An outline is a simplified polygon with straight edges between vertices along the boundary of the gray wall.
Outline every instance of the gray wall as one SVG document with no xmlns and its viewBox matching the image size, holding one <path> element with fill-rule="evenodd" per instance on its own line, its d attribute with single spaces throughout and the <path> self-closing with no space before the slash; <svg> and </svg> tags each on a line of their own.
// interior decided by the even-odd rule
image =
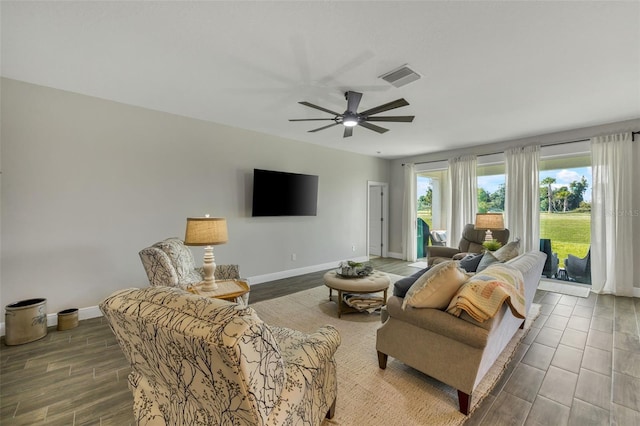
<svg viewBox="0 0 640 426">
<path fill-rule="evenodd" d="M 402 254 L 402 200 L 404 188 L 404 176 L 402 164 L 408 162 L 416 163 L 443 160 L 466 154 L 474 154 L 479 155 L 504 152 L 509 147 L 533 145 L 538 144 L 542 145 L 586 139 L 596 136 L 624 132 L 640 130 L 640 118 L 626 121 L 579 129 L 572 130 L 509 141 L 471 147 L 462 149 L 404 158 L 392 161 L 390 173 L 391 178 L 390 189 L 391 205 L 398 206 L 390 212 L 390 251 L 398 254 Z M 633 216 L 634 224 L 634 234 L 635 282 L 634 286 L 640 288 L 640 213 Z M 628 195 L 633 198 L 634 212 L 640 212 L 640 167 L 634 169 L 633 193 Z M 633 142 L 635 164 L 640 164 L 640 141 Z"/>
<path fill-rule="evenodd" d="M 215 247 L 216 263 L 238 263 L 244 277 L 267 277 L 366 255 L 367 180 L 388 182 L 389 161 L 349 153 L 66 92 L 2 78 L 1 84 L 2 146 L 1 217 L 2 221 L 0 306 L 32 297 L 46 297 L 49 314 L 70 307 L 92 307 L 116 289 L 149 285 L 137 251 L 168 236 L 183 237 L 187 217 L 209 214 L 228 218 L 229 243 Z M 251 196 L 253 167 L 319 175 L 319 201 L 317 217 L 251 218 Z M 193 248 L 196 263 L 202 263 L 202 248 Z M 290 260 L 293 252 L 298 260 Z"/>
</svg>

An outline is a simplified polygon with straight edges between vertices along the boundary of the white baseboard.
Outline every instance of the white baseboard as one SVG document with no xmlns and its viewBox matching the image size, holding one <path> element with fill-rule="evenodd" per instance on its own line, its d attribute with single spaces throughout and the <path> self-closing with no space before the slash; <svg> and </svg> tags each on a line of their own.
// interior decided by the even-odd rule
<svg viewBox="0 0 640 426">
<path fill-rule="evenodd" d="M 333 262 L 274 273 L 250 277 L 248 279 L 251 285 L 254 285 L 279 279 L 287 278 L 332 268 L 337 266 L 340 261 Z M 92 318 L 101 317 L 102 313 L 98 306 L 89 306 L 91 307 L 79 308 L 79 320 L 91 319 Z M 58 321 L 57 313 L 47 314 L 47 327 L 56 326 Z M 0 322 L 0 336 L 5 336 L 5 322 Z M 640 287 L 634 287 L 634 297 L 640 298 Z M 400 254 L 389 252 L 389 257 L 402 259 Z M 369 257 L 360 257 L 351 260 L 360 262 L 367 261 Z M 400 257 L 396 257 L 398 254 Z"/>
<path fill-rule="evenodd" d="M 340 261 L 332 262 L 288 270 L 267 274 L 248 277 L 250 285 L 256 285 L 267 282 L 301 275 L 316 272 L 333 268 L 337 268 Z M 369 260 L 367 256 L 349 259 L 358 262 L 365 262 Z"/>
<path fill-rule="evenodd" d="M 78 313 L 78 319 L 82 320 L 94 318 L 103 316 L 98 306 L 90 306 L 92 307 L 79 308 Z M 57 326 L 58 320 L 58 313 L 52 313 L 47 315 L 47 327 Z M 5 321 L 0 324 L 0 336 L 5 336 Z"/>
<path fill-rule="evenodd" d="M 249 277 L 247 279 L 251 285 L 257 285 L 262 283 L 280 279 L 292 277 L 333 268 L 337 268 L 340 261 L 336 261 L 327 263 L 273 273 Z M 102 316 L 98 306 L 89 306 L 91 307 L 79 308 L 79 320 L 94 318 Z M 56 326 L 58 321 L 57 313 L 47 314 L 47 327 Z M 354 258 L 349 260 L 360 262 L 365 262 L 370 259 L 366 256 Z M 0 336 L 5 336 L 5 321 L 0 324 Z"/>
<path fill-rule="evenodd" d="M 387 253 L 389 258 L 393 258 L 402 260 L 403 258 L 403 257 L 402 253 L 389 252 Z"/>
</svg>

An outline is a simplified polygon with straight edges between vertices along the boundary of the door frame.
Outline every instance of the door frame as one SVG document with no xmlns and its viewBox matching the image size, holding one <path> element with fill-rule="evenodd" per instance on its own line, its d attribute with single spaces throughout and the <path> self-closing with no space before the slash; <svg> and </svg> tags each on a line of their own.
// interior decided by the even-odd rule
<svg viewBox="0 0 640 426">
<path fill-rule="evenodd" d="M 370 209 L 371 205 L 370 194 L 371 187 L 382 187 L 383 194 L 382 201 L 382 213 L 383 217 L 382 226 L 382 233 L 381 237 L 382 243 L 381 257 L 388 257 L 389 211 L 389 184 L 385 182 L 367 181 L 367 200 L 366 223 L 366 244 L 367 256 L 369 256 L 369 251 L 370 237 L 369 233 L 370 227 Z"/>
</svg>

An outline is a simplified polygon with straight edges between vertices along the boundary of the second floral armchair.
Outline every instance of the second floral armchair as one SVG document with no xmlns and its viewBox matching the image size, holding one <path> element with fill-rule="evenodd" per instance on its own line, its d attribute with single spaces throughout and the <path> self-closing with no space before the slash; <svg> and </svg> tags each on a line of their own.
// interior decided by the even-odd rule
<svg viewBox="0 0 640 426">
<path fill-rule="evenodd" d="M 181 239 L 173 237 L 156 243 L 140 251 L 139 255 L 151 286 L 160 286 L 177 287 L 185 290 L 190 286 L 203 281 L 203 273 L 202 268 L 196 268 L 192 252 Z M 239 265 L 216 265 L 215 280 L 240 279 Z M 247 305 L 249 300 L 249 292 L 240 298 L 237 302 Z"/>
</svg>

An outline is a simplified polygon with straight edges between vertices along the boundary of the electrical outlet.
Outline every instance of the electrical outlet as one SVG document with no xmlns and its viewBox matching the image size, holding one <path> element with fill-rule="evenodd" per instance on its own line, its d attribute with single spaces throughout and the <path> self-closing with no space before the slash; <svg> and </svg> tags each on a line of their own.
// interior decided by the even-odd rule
<svg viewBox="0 0 640 426">
<path fill-rule="evenodd" d="M 352 245 L 352 252 L 355 252 L 356 250 L 356 245 Z"/>
<path fill-rule="evenodd" d="M 296 261 L 297 259 L 297 257 L 295 253 L 292 253 L 291 255 L 291 259 L 292 261 Z"/>
</svg>

